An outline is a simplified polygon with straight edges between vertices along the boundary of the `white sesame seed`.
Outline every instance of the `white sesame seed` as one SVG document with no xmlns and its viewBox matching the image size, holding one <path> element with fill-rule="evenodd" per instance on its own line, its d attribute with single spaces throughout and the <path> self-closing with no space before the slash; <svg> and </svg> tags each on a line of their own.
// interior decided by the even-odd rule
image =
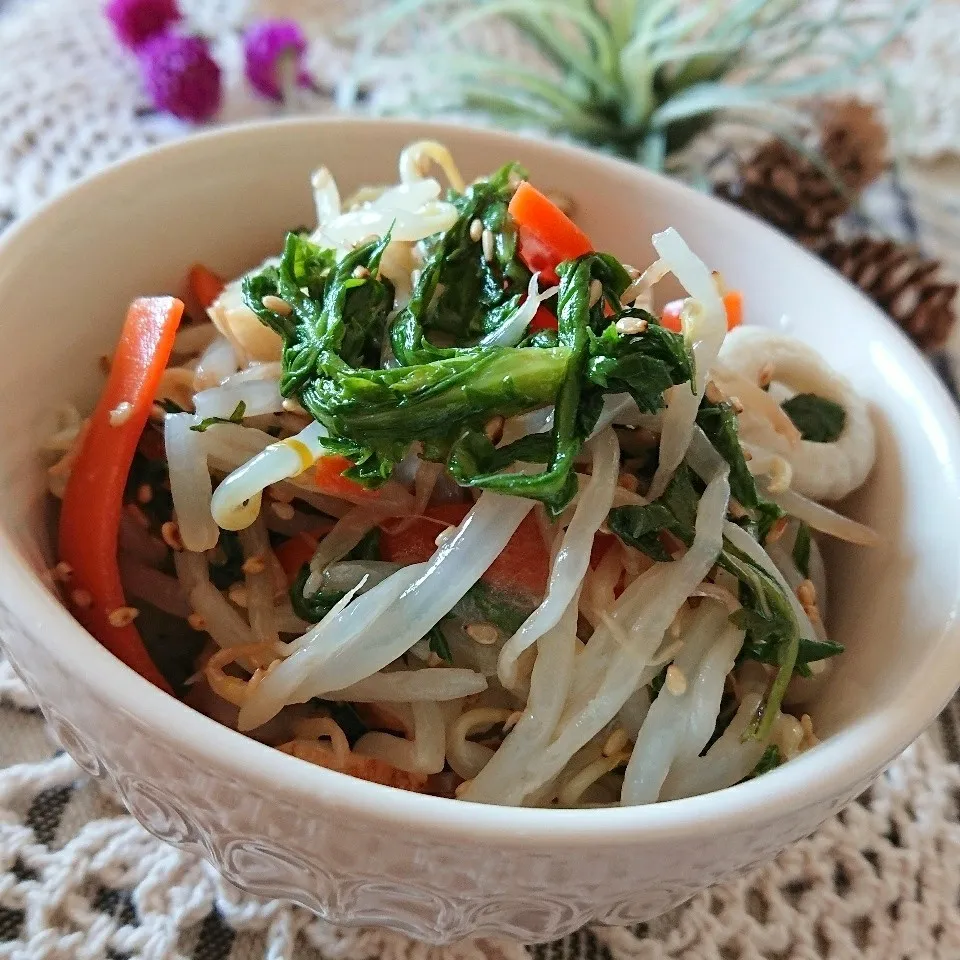
<svg viewBox="0 0 960 960">
<path fill-rule="evenodd" d="M 129 626 L 140 612 L 137 608 L 129 606 L 122 606 L 111 610 L 108 614 L 108 621 L 111 626 L 119 628 Z"/>
<path fill-rule="evenodd" d="M 72 566 L 68 563 L 64 561 L 60 561 L 54 566 L 53 573 L 55 579 L 61 582 L 67 582 L 72 578 L 74 571 Z"/>
<path fill-rule="evenodd" d="M 648 322 L 645 318 L 629 317 L 624 317 L 617 321 L 615 327 L 618 333 L 622 335 L 633 335 L 645 333 L 648 328 Z"/>
<path fill-rule="evenodd" d="M 261 300 L 263 307 L 281 316 L 289 316 L 292 312 L 292 306 L 280 297 L 273 295 L 266 295 Z"/>
<path fill-rule="evenodd" d="M 787 461 L 781 457 L 773 457 L 768 472 L 770 478 L 768 484 L 768 492 L 773 493 L 781 493 L 789 488 L 792 477 L 792 469 Z"/>
<path fill-rule="evenodd" d="M 127 401 L 123 401 L 109 411 L 109 422 L 112 427 L 118 427 L 124 425 L 132 416 L 134 409 L 132 404 Z"/>
<path fill-rule="evenodd" d="M 471 221 L 469 229 L 469 236 L 472 241 L 477 242 L 481 240 L 484 228 L 482 223 L 478 218 Z"/>
<path fill-rule="evenodd" d="M 766 362 L 760 369 L 758 376 L 758 382 L 760 387 L 763 388 L 769 386 L 772 381 L 774 373 L 774 365 L 770 362 Z"/>
<path fill-rule="evenodd" d="M 240 607 L 247 607 L 248 603 L 248 598 L 246 588 L 238 584 L 233 584 L 228 591 L 228 597 L 231 602 Z"/>
<path fill-rule="evenodd" d="M 436 537 L 434 542 L 437 547 L 439 547 L 453 537 L 455 528 L 449 527 L 441 531 Z"/>
<path fill-rule="evenodd" d="M 639 279 L 642 275 L 640 270 L 633 266 L 628 265 L 624 265 L 627 273 L 631 281 L 635 281 Z"/>
<path fill-rule="evenodd" d="M 499 630 L 492 624 L 488 623 L 471 623 L 466 628 L 466 632 L 471 639 L 480 644 L 486 646 L 493 645 L 499 640 L 500 636 Z"/>
<path fill-rule="evenodd" d="M 264 559 L 258 555 L 247 558 L 244 562 L 241 569 L 246 574 L 255 575 L 263 572 L 266 567 Z"/>
<path fill-rule="evenodd" d="M 488 229 L 484 229 L 481 236 L 481 242 L 484 260 L 487 262 L 492 262 L 494 258 L 494 234 Z"/>
<path fill-rule="evenodd" d="M 681 696 L 686 692 L 687 686 L 687 678 L 679 668 L 674 664 L 670 664 L 667 669 L 666 673 L 665 686 L 669 693 L 674 696 Z"/>
<path fill-rule="evenodd" d="M 465 780 L 455 788 L 455 794 L 456 798 L 460 798 L 472 784 L 473 780 L 469 779 Z"/>
<path fill-rule="evenodd" d="M 191 612 L 187 619 L 189 626 L 194 630 L 200 632 L 204 631 L 206 628 L 206 622 L 202 615 L 196 612 Z"/>
<path fill-rule="evenodd" d="M 808 579 L 804 579 L 796 589 L 796 595 L 803 606 L 814 606 L 816 603 L 816 590 L 812 581 Z"/>
<path fill-rule="evenodd" d="M 179 552 L 185 548 L 180 533 L 178 524 L 174 521 L 167 521 L 161 525 L 161 536 L 164 542 L 172 549 Z"/>
<path fill-rule="evenodd" d="M 93 599 L 91 594 L 87 591 L 83 589 L 74 589 L 70 595 L 72 601 L 75 606 L 80 609 L 87 609 L 92 605 Z"/>
<path fill-rule="evenodd" d="M 294 508 L 288 503 L 275 501 L 270 504 L 271 511 L 281 520 L 292 520 L 295 514 Z"/>
<path fill-rule="evenodd" d="M 352 277 L 356 279 L 366 279 L 371 276 L 370 271 L 368 268 L 362 265 L 358 265 L 352 272 Z"/>
<path fill-rule="evenodd" d="M 618 753 L 624 749 L 629 741 L 628 735 L 623 727 L 618 727 L 609 735 L 602 748 L 602 752 L 603 756 L 608 757 Z"/>
<path fill-rule="evenodd" d="M 307 415 L 308 411 L 294 398 L 284 398 L 282 402 L 282 407 L 285 412 L 301 415 Z"/>
<path fill-rule="evenodd" d="M 729 402 L 732 407 L 737 414 L 741 414 L 744 410 L 744 406 L 741 400 L 736 396 L 729 396 Z"/>
<path fill-rule="evenodd" d="M 591 281 L 589 292 L 590 293 L 589 302 L 589 306 L 592 307 L 599 301 L 602 295 L 603 291 L 602 283 L 597 278 Z"/>
<path fill-rule="evenodd" d="M 143 483 L 138 488 L 137 495 L 137 499 L 140 504 L 147 504 L 151 502 L 153 498 L 153 489 L 149 484 Z"/>
</svg>

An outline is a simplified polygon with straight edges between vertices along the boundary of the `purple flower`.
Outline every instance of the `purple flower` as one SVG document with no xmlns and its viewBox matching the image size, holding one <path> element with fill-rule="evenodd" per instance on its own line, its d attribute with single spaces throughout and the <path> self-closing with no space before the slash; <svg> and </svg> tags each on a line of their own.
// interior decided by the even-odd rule
<svg viewBox="0 0 960 960">
<path fill-rule="evenodd" d="M 219 109 L 221 102 L 221 69 L 211 56 L 207 39 L 166 32 L 147 42 L 140 51 L 140 61 L 145 89 L 156 107 L 185 120 L 200 122 L 210 119 Z"/>
<path fill-rule="evenodd" d="M 252 24 L 246 31 L 244 38 L 245 72 L 248 80 L 255 90 L 265 97 L 282 102 L 284 95 L 282 72 L 285 66 L 285 61 L 289 62 L 290 79 L 295 78 L 299 86 L 312 87 L 312 79 L 304 67 L 304 58 L 308 45 L 307 39 L 298 23 L 289 19 L 269 19 Z"/>
<path fill-rule="evenodd" d="M 111 22 L 117 37 L 121 44 L 136 51 L 149 39 L 162 32 L 181 19 L 181 13 L 177 6 L 176 0 L 110 0 L 105 9 L 105 14 Z"/>
</svg>

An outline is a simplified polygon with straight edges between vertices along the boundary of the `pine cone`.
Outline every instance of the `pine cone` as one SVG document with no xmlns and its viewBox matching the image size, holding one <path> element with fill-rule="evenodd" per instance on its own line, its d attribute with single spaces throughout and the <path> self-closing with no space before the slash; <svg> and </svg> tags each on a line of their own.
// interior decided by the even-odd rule
<svg viewBox="0 0 960 960">
<path fill-rule="evenodd" d="M 876 303 L 889 314 L 922 349 L 934 349 L 944 344 L 956 319 L 954 300 L 959 285 L 943 281 L 937 275 L 941 265 L 938 261 L 925 258 L 914 248 L 883 239 L 861 237 L 847 242 L 833 240 L 820 251 L 821 256 L 859 287 Z"/>
<path fill-rule="evenodd" d="M 858 193 L 879 177 L 888 165 L 887 152 L 888 141 L 886 129 L 879 120 L 875 108 L 853 98 L 829 104 L 825 108 L 821 123 L 820 148 L 822 154 L 851 192 Z"/>
<path fill-rule="evenodd" d="M 821 246 L 829 235 L 832 222 L 849 208 L 849 201 L 836 188 L 829 178 L 808 159 L 780 140 L 772 140 L 763 144 L 741 168 L 738 179 L 715 186 L 718 195 L 752 212 L 805 245 L 814 248 Z"/>
</svg>

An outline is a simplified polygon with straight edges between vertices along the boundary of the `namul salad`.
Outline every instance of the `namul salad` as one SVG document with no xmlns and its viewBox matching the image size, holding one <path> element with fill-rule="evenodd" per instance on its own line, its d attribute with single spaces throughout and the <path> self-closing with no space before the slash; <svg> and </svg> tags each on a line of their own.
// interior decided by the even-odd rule
<svg viewBox="0 0 960 960">
<path fill-rule="evenodd" d="M 877 535 L 832 507 L 865 481 L 875 458 L 874 435 L 865 402 L 809 345 L 742 320 L 744 300 L 669 228 L 651 238 L 657 259 L 633 266 L 594 248 L 565 199 L 538 188 L 516 162 L 468 184 L 442 144 L 418 141 L 400 153 L 398 183 L 364 188 L 345 199 L 324 167 L 312 176 L 317 225 L 278 236 L 278 254 L 228 284 L 200 264 L 189 271 L 191 317 L 174 297 L 144 297 L 131 304 L 94 411 L 65 408 L 47 441 L 49 489 L 59 505 L 58 581 L 71 612 L 105 647 L 148 680 L 216 720 L 306 762 L 386 785 L 468 801 L 551 808 L 644 804 L 710 792 L 765 773 L 818 742 L 805 708 L 844 649 L 825 629 L 829 584 L 817 538 L 834 537 L 869 548 Z M 658 290 L 669 275 L 686 295 L 665 303 Z"/>
</svg>

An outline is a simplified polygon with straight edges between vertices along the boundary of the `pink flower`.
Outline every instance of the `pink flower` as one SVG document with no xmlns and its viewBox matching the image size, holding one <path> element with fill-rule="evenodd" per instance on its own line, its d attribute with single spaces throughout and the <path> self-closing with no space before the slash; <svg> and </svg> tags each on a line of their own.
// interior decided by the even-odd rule
<svg viewBox="0 0 960 960">
<path fill-rule="evenodd" d="M 148 40 L 164 31 L 181 19 L 181 14 L 177 6 L 176 0 L 110 0 L 105 9 L 105 14 L 110 21 L 121 44 L 136 51 Z"/>
<path fill-rule="evenodd" d="M 219 110 L 222 96 L 220 68 L 211 56 L 208 43 L 204 38 L 167 33 L 155 37 L 146 43 L 139 52 L 145 89 L 155 106 L 182 119 L 200 123 L 209 119 Z"/>
<path fill-rule="evenodd" d="M 291 82 L 294 78 L 299 86 L 312 87 L 312 79 L 304 67 L 304 59 L 308 44 L 306 37 L 298 23 L 288 19 L 271 19 L 252 24 L 246 31 L 244 38 L 245 72 L 248 80 L 255 90 L 267 98 L 282 102 L 284 94 L 283 70 L 289 64 Z"/>
</svg>

